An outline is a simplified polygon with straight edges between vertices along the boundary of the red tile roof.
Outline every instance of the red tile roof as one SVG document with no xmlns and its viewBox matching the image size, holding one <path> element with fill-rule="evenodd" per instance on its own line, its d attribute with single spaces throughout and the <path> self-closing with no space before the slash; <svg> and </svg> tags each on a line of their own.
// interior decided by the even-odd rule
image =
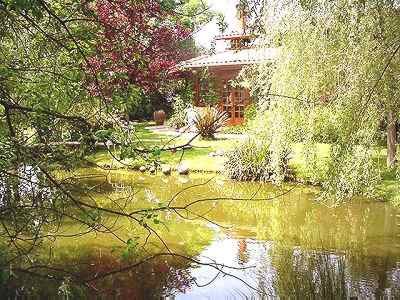
<svg viewBox="0 0 400 300">
<path fill-rule="evenodd" d="M 232 33 L 230 34 L 226 34 L 217 36 L 213 39 L 218 40 L 223 40 L 240 39 L 250 39 L 252 40 L 256 38 L 257 36 L 258 35 L 250 34 L 244 34 L 236 33 Z"/>
<path fill-rule="evenodd" d="M 277 48 L 246 48 L 248 49 L 232 50 L 227 50 L 211 55 L 203 55 L 180 63 L 178 67 L 181 69 L 196 68 L 205 67 L 220 66 L 241 65 L 245 65 L 258 64 L 267 61 L 272 61 L 276 59 L 278 55 L 279 49 Z"/>
</svg>

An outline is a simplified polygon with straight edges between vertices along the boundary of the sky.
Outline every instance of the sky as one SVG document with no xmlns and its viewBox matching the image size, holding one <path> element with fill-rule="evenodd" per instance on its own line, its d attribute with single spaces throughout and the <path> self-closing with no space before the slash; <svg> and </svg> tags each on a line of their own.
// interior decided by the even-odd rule
<svg viewBox="0 0 400 300">
<path fill-rule="evenodd" d="M 238 23 L 236 15 L 236 5 L 239 0 L 207 0 L 212 9 L 216 11 L 224 14 L 228 27 L 226 32 L 228 33 L 232 31 L 238 31 Z M 209 49 L 210 48 L 213 37 L 219 34 L 218 28 L 216 22 L 212 22 L 207 25 L 195 35 L 197 44 L 201 46 Z M 218 45 L 217 46 L 218 51 Z"/>
</svg>

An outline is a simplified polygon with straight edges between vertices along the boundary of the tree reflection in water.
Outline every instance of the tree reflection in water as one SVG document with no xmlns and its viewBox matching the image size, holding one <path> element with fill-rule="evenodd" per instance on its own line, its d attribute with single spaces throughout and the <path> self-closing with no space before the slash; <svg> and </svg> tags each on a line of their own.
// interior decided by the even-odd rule
<svg viewBox="0 0 400 300">
<path fill-rule="evenodd" d="M 273 271 L 267 266 L 259 265 L 257 271 L 258 285 L 260 289 L 277 297 L 285 299 L 347 299 L 351 298 L 358 299 L 396 299 L 400 297 L 400 264 L 392 257 L 366 257 L 353 252 L 340 252 L 304 250 L 299 247 L 287 248 L 276 243 L 266 255 L 269 259 L 264 258 L 261 262 L 272 260 Z M 361 259 L 364 263 L 362 269 L 358 263 Z"/>
<path fill-rule="evenodd" d="M 205 272 L 210 278 L 214 276 L 206 266 L 198 266 L 184 259 L 173 257 L 160 257 L 142 264 L 132 269 L 96 280 L 88 281 L 86 289 L 80 284 L 98 274 L 104 274 L 128 266 L 131 261 L 123 261 L 119 257 L 102 252 L 81 254 L 77 260 L 60 262 L 51 266 L 53 278 L 35 277 L 28 273 L 20 273 L 7 288 L 0 291 L 3 299 L 20 297 L 54 298 L 63 294 L 61 279 L 67 287 L 66 292 L 73 298 L 95 298 L 100 295 L 100 299 L 198 299 L 201 294 L 217 295 L 217 299 L 233 298 L 242 299 L 265 299 L 277 297 L 284 299 L 344 299 L 355 296 L 359 299 L 382 298 L 394 299 L 400 297 L 400 265 L 393 259 L 386 257 L 359 257 L 354 253 L 339 253 L 304 250 L 299 247 L 287 248 L 276 243 L 252 242 L 249 246 L 244 239 L 232 240 L 232 256 L 238 265 L 245 264 L 243 257 L 251 264 L 257 262 L 256 268 L 245 275 L 238 270 L 235 274 L 253 283 L 259 289 L 260 293 L 252 291 L 239 282 L 235 283 L 222 275 L 207 286 L 197 287 L 196 280 L 200 279 L 205 282 Z M 68 281 L 67 271 L 75 274 L 82 282 Z M 360 260 L 364 262 L 363 266 L 352 264 Z M 225 256 L 230 256 L 223 247 Z M 58 273 L 53 270 L 64 270 Z M 222 247 L 217 242 L 216 247 Z M 226 286 L 226 290 L 220 288 Z"/>
<path fill-rule="evenodd" d="M 17 295 L 46 298 L 68 295 L 74 299 L 96 297 L 124 299 L 157 299 L 171 297 L 178 299 L 200 299 L 207 297 L 214 299 L 272 298 L 329 299 L 352 297 L 366 298 L 381 297 L 400 297 L 400 268 L 396 220 L 397 210 L 388 205 L 374 202 L 357 201 L 332 209 L 315 202 L 310 191 L 297 190 L 274 201 L 210 201 L 200 202 L 191 207 L 190 221 L 169 211 L 159 214 L 158 219 L 163 224 L 157 226 L 157 230 L 167 244 L 177 253 L 187 254 L 187 259 L 171 256 L 159 256 L 119 273 L 120 269 L 158 253 L 160 247 L 153 247 L 156 239 L 151 240 L 141 252 L 135 252 L 135 256 L 123 259 L 121 255 L 112 251 L 115 245 L 109 235 L 99 232 L 68 240 L 61 233 L 82 231 L 82 227 L 71 221 L 60 223 L 59 238 L 43 242 L 29 258 L 33 261 L 21 261 L 19 265 L 12 263 L 12 276 L 6 281 L 2 278 L 1 293 L 3 298 L 13 298 Z M 191 178 L 185 183 L 179 183 L 180 178 L 156 176 L 130 173 L 127 177 L 115 175 L 100 179 L 96 176 L 79 181 L 82 188 L 92 187 L 90 196 L 96 204 L 111 207 L 111 203 L 118 204 L 121 199 L 132 199 L 129 205 L 136 209 L 158 206 L 160 202 L 165 203 L 182 189 L 206 181 L 202 179 Z M 261 186 L 254 183 L 234 183 L 226 181 L 218 184 L 212 182 L 187 190 L 174 200 L 174 204 L 181 205 L 204 198 L 214 199 L 223 196 L 248 198 L 258 192 L 257 197 L 266 197 L 280 193 L 279 189 L 265 185 Z M 49 210 L 55 203 L 50 190 L 38 190 L 34 182 L 30 188 L 22 182 L 17 182 L 21 197 L 29 201 L 30 194 L 42 200 L 37 202 L 30 201 L 26 211 L 26 219 L 31 220 L 31 205 L 40 205 Z M 139 227 L 120 219 L 115 225 L 116 231 L 126 240 L 135 236 L 145 236 Z M 230 270 L 231 274 L 243 280 L 223 275 L 209 266 L 196 263 L 189 258 L 203 262 L 214 261 L 237 268 Z M 1 253 L 7 262 L 7 248 L 5 244 Z M 0 190 L 8 194 L 7 185 L 0 185 Z M 212 223 L 200 218 L 195 215 L 205 215 Z M 19 228 L 20 221 L 9 220 Z M 244 282 L 256 288 L 258 292 L 250 289 Z M 114 218 L 102 219 L 111 223 Z M 89 199 L 82 194 L 80 199 Z M 251 269 L 242 269 L 250 266 L 256 266 Z M 4 220 L 10 217 L 4 214 Z"/>
<path fill-rule="evenodd" d="M 127 271 L 119 272 L 101 279 L 86 281 L 96 274 L 106 274 L 129 265 L 129 261 L 121 262 L 120 258 L 113 255 L 99 252 L 95 255 L 89 253 L 80 257 L 78 261 L 68 261 L 53 265 L 49 269 L 43 268 L 43 274 L 52 274 L 51 278 L 46 275 L 42 277 L 36 277 L 28 273 L 19 273 L 18 277 L 13 278 L 8 287 L 0 290 L 2 299 L 11 299 L 28 297 L 42 299 L 46 298 L 53 299 L 59 296 L 68 296 L 72 299 L 100 298 L 101 299 L 158 299 L 180 293 L 185 293 L 193 283 L 193 278 L 190 274 L 190 264 L 187 260 L 171 257 L 161 257 L 144 263 Z M 68 271 L 75 275 L 73 280 L 67 276 Z M 54 272 L 58 269 L 63 272 Z"/>
</svg>

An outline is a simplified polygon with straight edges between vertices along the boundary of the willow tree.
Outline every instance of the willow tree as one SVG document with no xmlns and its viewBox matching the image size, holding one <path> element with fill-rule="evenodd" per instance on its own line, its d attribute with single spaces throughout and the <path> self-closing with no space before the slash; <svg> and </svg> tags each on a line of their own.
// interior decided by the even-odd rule
<svg viewBox="0 0 400 300">
<path fill-rule="evenodd" d="M 382 126 L 386 124 L 388 153 L 387 158 L 388 167 L 395 166 L 396 142 L 396 121 L 398 117 L 400 104 L 400 86 L 399 82 L 400 70 L 400 42 L 399 38 L 400 22 L 400 7 L 397 1 L 362 0 L 340 0 L 336 1 L 298 1 L 287 4 L 271 1 L 265 10 L 266 28 L 265 42 L 267 46 L 280 46 L 281 52 L 278 60 L 274 65 L 266 64 L 258 67 L 257 75 L 250 78 L 250 84 L 256 87 L 264 110 L 261 121 L 267 123 L 265 134 L 270 137 L 272 151 L 279 152 L 296 142 L 304 142 L 308 169 L 320 168 L 318 176 L 324 187 L 340 198 L 347 197 L 357 193 L 371 194 L 373 185 L 379 178 L 378 167 L 373 157 L 382 136 Z M 328 142 L 331 146 L 328 160 L 324 166 L 319 165 L 321 160 L 316 149 L 319 142 Z"/>
</svg>

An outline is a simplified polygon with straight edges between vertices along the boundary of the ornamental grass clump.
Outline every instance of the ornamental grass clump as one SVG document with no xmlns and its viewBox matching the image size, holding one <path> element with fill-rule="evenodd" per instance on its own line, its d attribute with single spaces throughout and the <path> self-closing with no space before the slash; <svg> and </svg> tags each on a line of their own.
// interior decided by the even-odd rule
<svg viewBox="0 0 400 300">
<path fill-rule="evenodd" d="M 272 154 L 268 143 L 250 138 L 231 151 L 226 154 L 227 158 L 224 167 L 226 175 L 232 179 L 243 181 L 280 181 L 284 179 L 288 173 L 288 152 L 283 153 L 277 168 L 274 164 L 272 158 Z"/>
<path fill-rule="evenodd" d="M 228 117 L 225 112 L 222 112 L 217 109 L 213 107 L 204 107 L 201 111 L 197 113 L 194 121 L 194 125 L 197 131 L 203 139 L 215 139 L 215 133 L 224 126 L 225 126 L 228 120 Z"/>
</svg>

